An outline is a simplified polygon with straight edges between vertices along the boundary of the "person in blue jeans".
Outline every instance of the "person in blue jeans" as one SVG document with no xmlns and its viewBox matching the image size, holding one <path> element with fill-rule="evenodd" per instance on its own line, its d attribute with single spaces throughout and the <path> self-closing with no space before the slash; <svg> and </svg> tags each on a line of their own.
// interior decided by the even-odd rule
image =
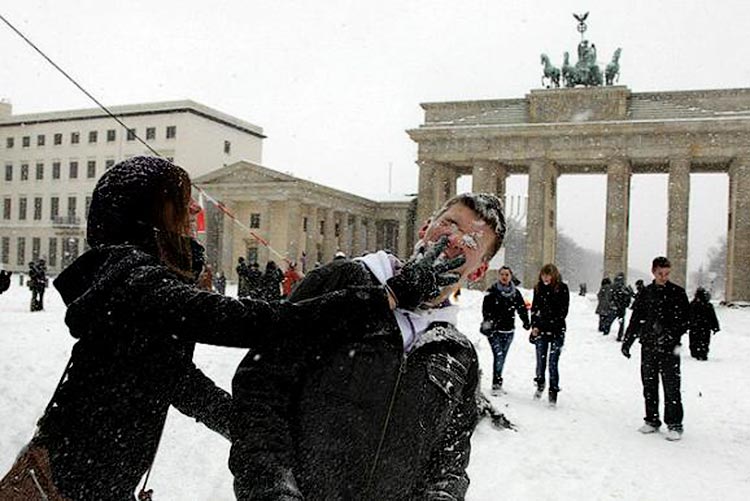
<svg viewBox="0 0 750 501">
<path fill-rule="evenodd" d="M 503 378 L 502 373 L 507 354 L 514 337 L 515 327 L 515 317 L 517 313 L 523 324 L 523 328 L 527 331 L 530 327 L 529 317 L 523 297 L 516 287 L 511 268 L 504 266 L 499 269 L 499 280 L 488 289 L 484 298 L 482 307 L 483 321 L 481 325 L 480 332 L 488 338 L 494 356 L 492 394 L 496 396 L 502 393 Z"/>
<path fill-rule="evenodd" d="M 569 289 L 562 279 L 559 271 L 555 265 L 550 263 L 543 266 L 540 272 L 538 281 L 535 287 L 531 313 L 531 322 L 532 330 L 529 341 L 536 345 L 536 373 L 535 382 L 537 386 L 534 398 L 540 398 L 545 388 L 545 375 L 548 364 L 549 368 L 549 405 L 556 405 L 559 391 L 559 360 L 565 338 L 566 326 L 566 319 L 569 307 Z"/>
</svg>

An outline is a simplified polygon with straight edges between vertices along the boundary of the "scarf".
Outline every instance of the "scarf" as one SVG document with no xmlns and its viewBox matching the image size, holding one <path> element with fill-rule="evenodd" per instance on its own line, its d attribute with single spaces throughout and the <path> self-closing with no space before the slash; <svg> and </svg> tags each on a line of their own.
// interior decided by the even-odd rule
<svg viewBox="0 0 750 501">
<path fill-rule="evenodd" d="M 502 296 L 506 298 L 513 298 L 516 292 L 516 286 L 511 279 L 508 286 L 505 286 L 498 282 L 494 286 Z"/>
<path fill-rule="evenodd" d="M 435 308 L 419 309 L 415 311 L 397 308 L 393 312 L 402 336 L 404 351 L 407 353 L 412 350 L 422 336 L 433 322 L 445 322 L 454 326 L 457 324 L 458 306 L 445 303 Z M 379 251 L 354 259 L 367 267 L 375 276 L 380 283 L 384 285 L 388 279 L 398 274 L 403 264 L 395 257 L 383 251 Z"/>
</svg>

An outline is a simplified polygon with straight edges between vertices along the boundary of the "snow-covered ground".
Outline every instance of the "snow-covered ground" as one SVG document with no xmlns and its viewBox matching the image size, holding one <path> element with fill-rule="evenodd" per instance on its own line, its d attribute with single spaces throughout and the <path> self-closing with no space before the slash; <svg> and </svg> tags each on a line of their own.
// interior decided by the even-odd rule
<svg viewBox="0 0 750 501">
<path fill-rule="evenodd" d="M 750 498 L 750 311 L 716 308 L 723 330 L 715 336 L 709 362 L 698 362 L 683 354 L 683 397 L 685 409 L 685 432 L 682 442 L 667 442 L 661 434 L 645 436 L 636 432 L 643 414 L 639 368 L 639 350 L 634 347 L 632 360 L 622 357 L 613 335 L 604 337 L 596 332 L 595 298 L 572 296 L 566 343 L 560 364 L 562 390 L 557 409 L 549 409 L 543 401 L 532 401 L 534 354 L 525 332 L 518 330 L 505 367 L 506 396 L 491 399 L 519 428 L 517 432 L 495 430 L 484 420 L 475 432 L 469 473 L 472 481 L 468 496 L 470 501 L 519 500 L 743 500 Z M 35 420 L 40 415 L 63 370 L 73 341 L 63 323 L 65 307 L 54 290 L 47 292 L 45 312 L 28 312 L 29 292 L 15 281 L 11 289 L 0 298 L 0 475 L 9 469 L 16 453 L 33 433 Z M 232 478 L 227 468 L 228 442 L 176 412 L 171 412 L 150 480 L 158 501 L 207 500 L 232 500 Z M 487 341 L 477 332 L 481 317 L 481 293 L 466 291 L 461 296 L 460 328 L 476 343 L 484 373 L 483 387 L 488 390 L 492 356 Z M 195 362 L 224 388 L 229 388 L 234 369 L 243 355 L 241 350 L 202 347 L 197 348 Z"/>
</svg>

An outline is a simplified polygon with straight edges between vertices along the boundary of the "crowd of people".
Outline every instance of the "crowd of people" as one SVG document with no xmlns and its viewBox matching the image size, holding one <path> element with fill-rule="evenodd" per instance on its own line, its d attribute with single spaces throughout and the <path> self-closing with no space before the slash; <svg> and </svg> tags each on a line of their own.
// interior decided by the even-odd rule
<svg viewBox="0 0 750 501">
<path fill-rule="evenodd" d="M 226 277 L 207 266 L 204 250 L 190 235 L 191 219 L 197 213 L 187 172 L 165 159 L 135 156 L 110 168 L 96 183 L 88 215 L 87 238 L 90 247 L 53 281 L 67 307 L 65 322 L 76 340 L 60 381 L 37 424 L 36 432 L 0 483 L 0 499 L 109 500 L 150 499 L 151 493 L 140 481 L 149 476 L 170 405 L 231 441 L 229 463 L 237 499 L 327 500 L 332 499 L 465 499 L 471 435 L 482 412 L 501 422 L 505 419 L 479 391 L 480 373 L 476 349 L 457 326 L 458 307 L 450 300 L 467 280 L 480 281 L 503 242 L 506 228 L 501 201 L 493 194 L 467 193 L 452 197 L 422 225 L 413 256 L 404 261 L 382 250 L 351 259 L 338 254 L 333 261 L 304 272 L 291 260 L 283 271 L 271 260 L 261 273 L 259 263 L 237 260 L 238 298 L 226 296 Z M 632 343 L 640 338 L 646 417 L 642 433 L 659 429 L 658 376 L 665 380 L 667 438 L 678 439 L 682 432 L 679 356 L 673 349 L 690 325 L 692 351 L 704 359 L 708 353 L 707 333 L 718 331 L 718 323 L 705 293 L 688 305 L 684 290 L 668 281 L 669 261 L 662 257 L 653 261 L 654 282 L 637 293 L 629 326 L 624 330 L 625 312 L 633 295 L 619 274 L 597 308 L 603 335 L 618 318 L 623 355 L 629 357 Z M 494 358 L 491 390 L 496 397 L 503 394 L 503 369 L 515 332 L 516 315 L 536 348 L 535 399 L 548 390 L 549 405 L 556 405 L 560 386 L 559 363 L 566 336 L 570 293 L 557 267 L 551 263 L 540 268 L 529 309 L 511 269 L 505 265 L 483 299 L 481 332 L 488 338 Z M 196 343 L 248 349 L 233 378 L 231 395 L 214 384 L 192 361 Z M 32 304 L 42 308 L 43 291 L 32 290 Z M 46 280 L 43 263 L 35 264 L 35 281 Z"/>
</svg>

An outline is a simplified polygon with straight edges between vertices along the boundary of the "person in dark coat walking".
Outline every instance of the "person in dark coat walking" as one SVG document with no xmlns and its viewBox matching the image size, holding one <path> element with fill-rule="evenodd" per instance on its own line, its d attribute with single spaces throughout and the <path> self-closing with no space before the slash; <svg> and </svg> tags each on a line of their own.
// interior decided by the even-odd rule
<svg viewBox="0 0 750 501">
<path fill-rule="evenodd" d="M 10 288 L 11 278 L 11 272 L 4 270 L 0 270 L 0 294 L 6 291 Z"/>
<path fill-rule="evenodd" d="M 241 298 L 250 296 L 251 290 L 250 282 L 249 277 L 249 269 L 247 265 L 244 257 L 240 256 L 238 259 L 238 265 L 236 266 L 236 270 L 238 282 L 238 287 L 237 292 L 238 298 Z"/>
<path fill-rule="evenodd" d="M 469 461 L 470 440 L 477 418 L 478 360 L 471 342 L 455 328 L 457 307 L 446 302 L 454 287 L 432 292 L 439 295 L 427 303 L 415 299 L 399 301 L 397 309 L 358 333 L 340 326 L 330 332 L 331 344 L 278 345 L 273 351 L 251 352 L 241 363 L 233 380 L 234 410 L 230 467 L 235 477 L 235 494 L 239 501 L 259 499 L 322 501 L 327 500 L 463 500 L 469 482 L 466 470 Z M 422 273 L 426 266 L 461 258 L 466 261 L 455 271 L 464 279 L 479 280 L 502 241 L 505 227 L 500 201 L 493 195 L 465 194 L 450 199 L 422 231 L 415 256 L 405 264 L 383 250 L 354 260 L 336 260 L 309 272 L 288 299 L 296 301 L 350 285 L 365 286 L 381 283 L 396 291 Z M 335 316 L 343 322 L 355 313 L 346 309 Z M 308 334 L 324 328 L 311 323 Z"/>
<path fill-rule="evenodd" d="M 632 310 L 633 306 L 639 295 L 644 289 L 645 287 L 644 282 L 642 279 L 638 279 L 635 283 L 635 291 L 633 299 L 633 301 L 631 304 L 630 309 Z"/>
<path fill-rule="evenodd" d="M 29 276 L 27 284 L 32 293 L 30 311 L 40 311 L 44 309 L 44 305 L 43 300 L 48 281 L 46 273 L 46 263 L 42 258 L 29 263 Z"/>
<path fill-rule="evenodd" d="M 608 277 L 604 277 L 601 282 L 600 288 L 597 294 L 597 307 L 595 312 L 599 317 L 599 324 L 598 331 L 607 336 L 614 318 L 612 312 L 611 281 Z"/>
<path fill-rule="evenodd" d="M 284 274 L 274 261 L 268 261 L 262 277 L 260 280 L 260 290 L 261 298 L 267 301 L 274 301 L 280 299 L 282 294 L 281 285 L 284 279 Z"/>
<path fill-rule="evenodd" d="M 689 345 L 690 352 L 692 357 L 698 360 L 707 361 L 712 334 L 720 331 L 719 323 L 713 306 L 710 302 L 710 295 L 708 291 L 702 287 L 698 287 L 695 293 L 694 299 L 690 302 Z"/>
<path fill-rule="evenodd" d="M 226 278 L 223 271 L 219 270 L 214 279 L 214 287 L 216 291 L 220 294 L 225 295 L 226 291 Z"/>
<path fill-rule="evenodd" d="M 260 265 L 256 262 L 252 262 L 250 266 L 249 270 L 247 274 L 247 282 L 249 291 L 249 295 L 254 298 L 263 298 L 262 287 L 262 283 L 263 273 L 260 269 Z"/>
<path fill-rule="evenodd" d="M 370 316 L 381 316 L 390 312 L 388 294 L 380 287 L 348 289 L 300 304 L 239 300 L 199 289 L 194 284 L 202 265 L 201 247 L 187 236 L 193 211 L 190 199 L 190 179 L 185 171 L 164 159 L 136 156 L 114 166 L 102 175 L 94 190 L 88 216 L 87 239 L 91 247 L 60 274 L 54 283 L 67 307 L 65 321 L 75 341 L 67 367 L 39 423 L 35 436 L 10 473 L 0 481 L 0 500 L 15 488 L 18 481 L 29 478 L 26 466 L 31 458 L 48 458 L 34 464 L 47 465 L 44 472 L 35 467 L 38 477 L 51 480 L 43 486 L 52 500 L 56 490 L 67 500 L 121 501 L 134 499 L 134 490 L 152 464 L 170 405 L 229 439 L 230 395 L 212 382 L 192 362 L 195 342 L 247 348 L 278 344 L 279 340 L 301 335 L 304 326 L 317 322 L 323 325 L 344 307 L 352 313 L 352 320 L 369 326 Z"/>
<path fill-rule="evenodd" d="M 536 345 L 536 375 L 535 382 L 537 386 L 534 398 L 540 398 L 545 388 L 545 374 L 549 364 L 549 392 L 548 396 L 550 405 L 556 405 L 559 391 L 559 360 L 564 343 L 566 331 L 566 319 L 569 307 L 569 288 L 563 281 L 557 267 L 550 263 L 543 266 L 540 272 L 538 281 L 534 289 L 534 295 L 531 312 L 531 318 L 532 332 L 529 340 Z"/>
<path fill-rule="evenodd" d="M 683 288 L 669 281 L 671 262 L 665 257 L 656 257 L 652 263 L 652 272 L 654 279 L 638 296 L 633 308 L 633 313 L 624 337 L 621 351 L 626 358 L 630 358 L 630 348 L 637 337 L 641 344 L 641 375 L 646 415 L 639 431 L 646 434 L 656 432 L 662 424 L 659 415 L 659 378 L 663 383 L 665 405 L 664 420 L 668 427 L 667 440 L 680 440 L 683 430 L 683 408 L 681 400 L 681 392 L 680 355 L 678 349 L 682 335 L 687 331 L 689 319 L 689 305 L 687 296 Z"/>
<path fill-rule="evenodd" d="M 518 315 L 525 330 L 530 329 L 530 322 L 524 299 L 512 280 L 513 276 L 511 269 L 507 266 L 503 266 L 498 270 L 499 280 L 486 291 L 482 304 L 483 321 L 479 332 L 487 336 L 494 356 L 492 388 L 493 395 L 499 395 L 502 391 L 503 380 L 502 373 L 507 354 L 514 337 L 515 329 L 515 316 Z"/>
<path fill-rule="evenodd" d="M 630 305 L 632 298 L 634 294 L 631 287 L 626 284 L 624 273 L 620 272 L 615 277 L 611 291 L 611 305 L 613 318 L 617 319 L 619 324 L 616 341 L 622 341 L 624 329 L 626 311 Z"/>
</svg>

